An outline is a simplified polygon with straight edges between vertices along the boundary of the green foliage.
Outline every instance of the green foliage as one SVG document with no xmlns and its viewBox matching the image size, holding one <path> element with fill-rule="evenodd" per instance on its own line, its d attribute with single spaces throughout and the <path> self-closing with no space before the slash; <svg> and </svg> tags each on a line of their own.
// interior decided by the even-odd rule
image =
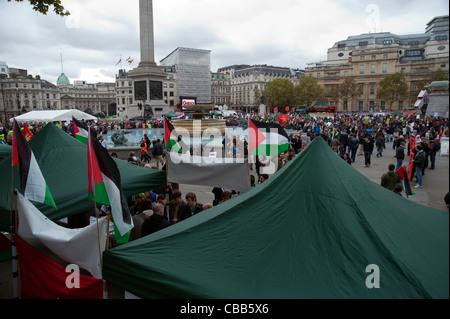
<svg viewBox="0 0 450 319">
<path fill-rule="evenodd" d="M 69 11 L 65 10 L 61 3 L 61 0 L 29 0 L 30 4 L 33 6 L 33 10 L 34 10 L 42 14 L 47 15 L 50 6 L 54 6 L 54 10 L 53 10 L 57 15 L 62 16 L 66 16 L 70 15 Z M 23 2 L 23 0 L 14 0 L 17 2 Z M 9 3 L 13 0 L 8 0 Z"/>
<path fill-rule="evenodd" d="M 391 75 L 386 75 L 379 83 L 379 89 L 377 94 L 377 98 L 388 102 L 390 107 L 395 101 L 399 101 L 403 99 L 408 97 L 409 93 L 409 89 L 403 72 L 398 72 Z"/>
<path fill-rule="evenodd" d="M 318 84 L 318 82 L 312 75 L 308 75 L 302 78 L 299 85 L 295 86 L 294 91 L 296 105 L 309 107 L 316 101 L 324 101 L 326 93 L 324 88 Z"/>
<path fill-rule="evenodd" d="M 294 97 L 294 84 L 288 79 L 276 79 L 271 81 L 266 84 L 266 88 L 263 92 L 265 104 L 269 107 L 272 108 L 276 106 L 283 106 L 281 107 L 290 106 L 295 102 Z"/>
<path fill-rule="evenodd" d="M 350 101 L 355 97 L 359 95 L 359 88 L 357 84 L 353 78 L 345 78 L 344 82 L 338 85 L 334 93 L 334 97 L 338 100 L 343 102 Z"/>
<path fill-rule="evenodd" d="M 449 79 L 449 74 L 444 71 L 443 70 L 439 68 L 433 74 L 432 72 L 431 78 L 431 82 L 436 81 L 448 81 Z"/>
</svg>

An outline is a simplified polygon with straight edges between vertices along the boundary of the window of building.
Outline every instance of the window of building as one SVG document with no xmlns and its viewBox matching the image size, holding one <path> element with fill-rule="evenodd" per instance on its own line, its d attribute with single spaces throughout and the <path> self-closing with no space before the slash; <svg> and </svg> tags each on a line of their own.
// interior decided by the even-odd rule
<svg viewBox="0 0 450 319">
<path fill-rule="evenodd" d="M 338 48 L 345 48 L 346 46 L 346 44 L 344 43 L 340 43 L 339 45 L 338 43 Z"/>
<path fill-rule="evenodd" d="M 371 59 L 374 60 L 376 60 L 376 55 L 372 55 Z"/>
<path fill-rule="evenodd" d="M 387 73 L 388 68 L 388 64 L 387 63 L 383 63 L 382 68 L 382 73 Z"/>
<path fill-rule="evenodd" d="M 174 83 L 170 83 L 169 86 L 169 88 L 174 88 Z"/>
<path fill-rule="evenodd" d="M 363 111 L 364 107 L 364 102 L 363 101 L 359 101 L 358 104 L 358 109 L 359 111 Z"/>
<path fill-rule="evenodd" d="M 364 61 L 365 60 L 365 56 L 360 56 L 360 61 Z"/>
<path fill-rule="evenodd" d="M 344 76 L 348 76 L 348 71 L 344 71 Z"/>
<path fill-rule="evenodd" d="M 359 44 L 359 46 L 367 46 L 368 45 L 368 41 L 360 41 Z"/>
<path fill-rule="evenodd" d="M 372 64 L 371 67 L 371 72 L 372 74 L 376 73 L 376 64 Z"/>
<path fill-rule="evenodd" d="M 375 94 L 375 83 L 371 83 L 370 86 L 370 93 L 371 95 Z"/>
<path fill-rule="evenodd" d="M 419 41 L 409 41 L 408 44 L 411 45 L 418 45 L 419 43 Z"/>
<path fill-rule="evenodd" d="M 349 102 L 345 101 L 343 103 L 343 110 L 346 111 L 348 110 L 348 103 Z"/>
<path fill-rule="evenodd" d="M 412 83 L 411 86 L 411 92 L 413 93 L 417 93 L 417 87 L 416 83 Z"/>
<path fill-rule="evenodd" d="M 385 110 L 386 108 L 386 102 L 385 101 L 381 101 L 380 106 L 381 110 Z"/>
<path fill-rule="evenodd" d="M 401 110 L 403 109 L 403 101 L 399 101 L 399 105 L 398 109 Z"/>
<path fill-rule="evenodd" d="M 360 84 L 359 91 L 360 91 L 360 95 L 363 95 L 364 93 L 364 84 Z"/>
<path fill-rule="evenodd" d="M 438 41 L 447 40 L 448 36 L 447 38 L 447 35 L 439 35 L 441 36 L 436 36 L 436 40 Z"/>
<path fill-rule="evenodd" d="M 365 67 L 362 63 L 362 65 L 360 65 L 360 72 L 358 73 L 363 74 L 365 73 Z"/>
<path fill-rule="evenodd" d="M 374 101 L 370 101 L 369 103 L 370 109 L 370 111 L 373 111 L 375 107 L 375 102 Z"/>
<path fill-rule="evenodd" d="M 386 45 L 394 43 L 393 42 L 393 40 L 383 40 L 383 44 Z"/>
<path fill-rule="evenodd" d="M 388 54 L 383 54 L 383 59 L 388 59 Z"/>
</svg>

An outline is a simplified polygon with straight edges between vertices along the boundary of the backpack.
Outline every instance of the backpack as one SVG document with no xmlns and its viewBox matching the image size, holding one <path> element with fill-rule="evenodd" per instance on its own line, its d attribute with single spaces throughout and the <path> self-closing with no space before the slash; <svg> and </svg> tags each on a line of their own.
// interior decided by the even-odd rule
<svg viewBox="0 0 450 319">
<path fill-rule="evenodd" d="M 440 150 L 441 146 L 441 144 L 436 142 L 435 140 L 434 142 L 434 151 L 437 152 Z"/>
</svg>

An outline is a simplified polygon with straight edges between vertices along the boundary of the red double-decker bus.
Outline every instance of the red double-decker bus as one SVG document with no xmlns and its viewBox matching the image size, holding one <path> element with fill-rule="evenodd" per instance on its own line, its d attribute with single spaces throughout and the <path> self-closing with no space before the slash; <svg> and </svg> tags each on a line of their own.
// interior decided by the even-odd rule
<svg viewBox="0 0 450 319">
<path fill-rule="evenodd" d="M 307 113 L 336 113 L 336 106 L 324 106 L 316 105 L 307 109 Z"/>
</svg>

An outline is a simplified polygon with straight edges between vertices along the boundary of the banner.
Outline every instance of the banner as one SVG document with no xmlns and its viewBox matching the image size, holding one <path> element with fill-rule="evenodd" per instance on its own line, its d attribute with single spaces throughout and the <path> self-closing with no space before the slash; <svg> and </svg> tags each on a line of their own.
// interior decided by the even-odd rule
<svg viewBox="0 0 450 319">
<path fill-rule="evenodd" d="M 244 191 L 250 187 L 249 176 L 249 169 L 248 162 L 240 163 L 205 163 L 201 157 L 191 156 L 189 163 L 174 163 L 173 159 L 171 158 L 172 154 L 167 154 L 168 163 L 168 178 L 169 182 L 192 185 L 199 185 L 224 188 L 229 190 Z"/>
</svg>

